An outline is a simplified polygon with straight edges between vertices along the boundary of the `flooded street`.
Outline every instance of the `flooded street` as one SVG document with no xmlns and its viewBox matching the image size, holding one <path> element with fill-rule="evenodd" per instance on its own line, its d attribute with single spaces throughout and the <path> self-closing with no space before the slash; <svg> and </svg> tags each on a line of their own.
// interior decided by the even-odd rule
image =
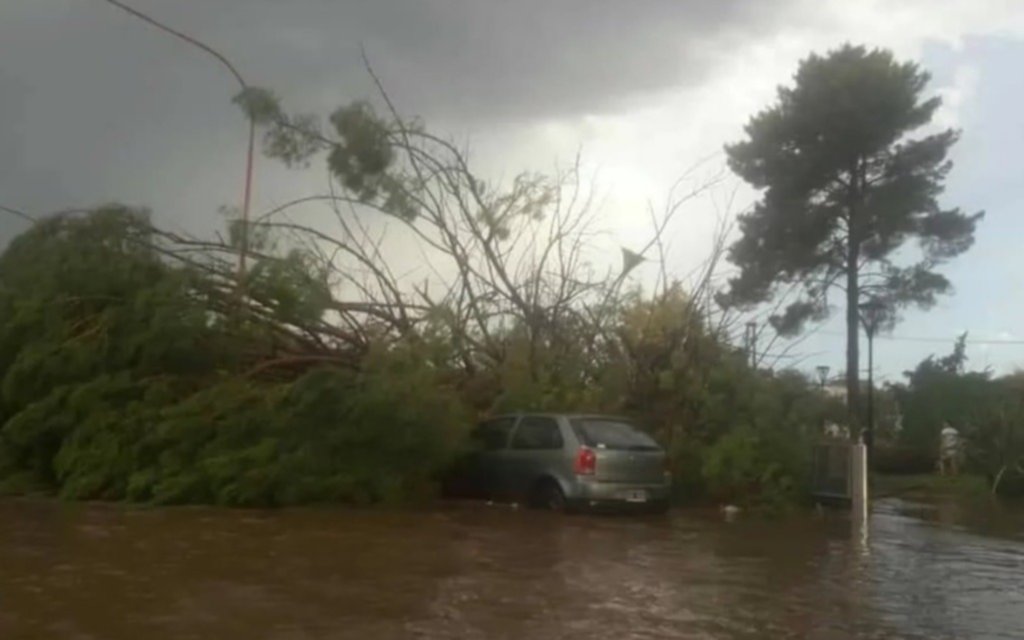
<svg viewBox="0 0 1024 640">
<path fill-rule="evenodd" d="M 0 638 L 216 639 L 404 638 L 1020 638 L 1024 614 L 1024 511 L 927 507 L 891 500 L 878 502 L 866 542 L 840 514 L 807 514 L 779 521 L 744 519 L 726 524 L 715 512 L 683 511 L 666 518 L 559 517 L 551 514 L 456 504 L 430 511 L 305 510 L 260 512 L 201 509 L 132 510 L 119 507 L 26 501 L 0 501 Z"/>
</svg>

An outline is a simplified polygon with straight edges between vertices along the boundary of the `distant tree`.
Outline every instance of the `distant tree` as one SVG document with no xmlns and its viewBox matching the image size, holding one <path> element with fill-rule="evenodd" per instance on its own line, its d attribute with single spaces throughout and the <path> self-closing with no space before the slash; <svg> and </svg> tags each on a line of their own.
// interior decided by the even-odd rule
<svg viewBox="0 0 1024 640">
<path fill-rule="evenodd" d="M 967 371 L 966 343 L 967 333 L 957 338 L 950 353 L 940 357 L 929 355 L 912 370 L 904 372 L 906 383 L 894 386 L 903 417 L 903 428 L 900 434 L 900 444 L 923 455 L 934 456 L 938 453 L 939 433 L 944 423 L 948 423 L 958 429 L 962 429 L 976 418 L 991 401 L 993 387 L 990 371 Z"/>
<path fill-rule="evenodd" d="M 912 370 L 905 372 L 906 383 L 893 386 L 903 418 L 903 427 L 895 444 L 901 453 L 895 460 L 927 469 L 938 455 L 941 430 L 946 423 L 960 431 L 965 447 L 965 467 L 968 472 L 983 475 L 988 481 L 993 494 L 1024 495 L 1024 375 L 1020 372 L 994 379 L 990 370 L 968 370 L 966 353 L 966 334 L 959 336 L 950 354 L 940 357 L 929 355 Z"/>
<path fill-rule="evenodd" d="M 847 45 L 824 56 L 812 55 L 800 64 L 793 87 L 779 87 L 777 103 L 754 116 L 746 127 L 747 139 L 726 147 L 730 168 L 764 194 L 751 212 L 739 218 L 741 236 L 730 248 L 729 258 L 740 270 L 720 299 L 727 305 L 752 306 L 793 291 L 800 297 L 770 319 L 777 332 L 790 335 L 799 333 L 808 321 L 822 321 L 831 311 L 827 295 L 833 289 L 844 291 L 846 304 L 848 413 L 851 422 L 860 423 L 858 327 L 860 305 L 870 299 L 883 305 L 883 326 L 892 326 L 900 309 L 910 305 L 928 307 L 952 286 L 934 267 L 966 250 L 972 245 L 975 226 L 983 214 L 966 215 L 958 209 L 943 209 L 937 201 L 952 163 L 946 158 L 959 133 L 951 129 L 910 139 L 910 134 L 930 122 L 941 102 L 939 98 L 921 98 L 930 76 L 913 63 L 897 63 L 890 52 Z M 901 248 L 913 237 L 921 250 L 909 253 Z"/>
<path fill-rule="evenodd" d="M 987 394 L 980 402 L 975 402 L 972 413 L 961 429 L 961 433 L 965 441 L 966 467 L 969 472 L 978 473 L 985 476 L 993 494 L 1024 496 L 1024 375 L 1017 373 L 988 381 L 986 386 Z M 976 374 L 967 373 L 968 377 Z"/>
</svg>

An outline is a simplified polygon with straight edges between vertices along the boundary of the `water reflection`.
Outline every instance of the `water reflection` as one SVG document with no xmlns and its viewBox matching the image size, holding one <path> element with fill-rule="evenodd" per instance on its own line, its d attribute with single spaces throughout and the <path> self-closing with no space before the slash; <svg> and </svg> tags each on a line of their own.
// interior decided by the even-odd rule
<svg viewBox="0 0 1024 640">
<path fill-rule="evenodd" d="M 838 514 L 807 515 L 771 522 L 746 517 L 726 524 L 717 512 L 685 512 L 663 519 L 560 517 L 542 513 L 460 505 L 425 512 L 321 510 L 258 512 L 197 509 L 143 510 L 24 501 L 0 502 L 0 638 L 284 638 L 605 638 L 1005 638 L 1018 637 L 1024 606 L 1020 577 L 1024 564 L 1021 512 L 967 508 L 953 513 L 891 500 L 879 504 L 866 532 Z"/>
</svg>

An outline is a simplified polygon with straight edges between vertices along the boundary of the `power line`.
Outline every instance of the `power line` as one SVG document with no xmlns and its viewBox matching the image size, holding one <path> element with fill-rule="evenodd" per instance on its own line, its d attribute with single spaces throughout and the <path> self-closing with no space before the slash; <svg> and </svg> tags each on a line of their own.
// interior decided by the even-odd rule
<svg viewBox="0 0 1024 640">
<path fill-rule="evenodd" d="M 32 216 L 18 209 L 13 208 L 2 205 L 0 205 L 0 211 L 2 211 L 18 217 L 26 221 L 31 223 L 35 223 L 36 219 Z"/>
<path fill-rule="evenodd" d="M 911 342 L 953 344 L 958 337 L 948 338 L 913 336 L 907 336 L 887 335 L 877 334 L 874 339 L 881 340 Z M 1024 345 L 1024 339 L 979 339 L 967 338 L 967 344 L 992 345 Z M 845 332 L 831 331 L 823 331 L 817 332 L 823 335 L 846 336 Z"/>
</svg>

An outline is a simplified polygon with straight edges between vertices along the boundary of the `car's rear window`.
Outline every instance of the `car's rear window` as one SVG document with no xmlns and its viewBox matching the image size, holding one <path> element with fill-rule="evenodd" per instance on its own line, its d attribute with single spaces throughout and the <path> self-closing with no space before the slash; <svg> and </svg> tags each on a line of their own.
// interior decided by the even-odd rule
<svg viewBox="0 0 1024 640">
<path fill-rule="evenodd" d="M 574 427 L 581 438 L 587 446 L 598 448 L 624 450 L 655 450 L 660 448 L 652 438 L 625 421 L 595 418 L 577 418 L 572 421 Z"/>
</svg>

